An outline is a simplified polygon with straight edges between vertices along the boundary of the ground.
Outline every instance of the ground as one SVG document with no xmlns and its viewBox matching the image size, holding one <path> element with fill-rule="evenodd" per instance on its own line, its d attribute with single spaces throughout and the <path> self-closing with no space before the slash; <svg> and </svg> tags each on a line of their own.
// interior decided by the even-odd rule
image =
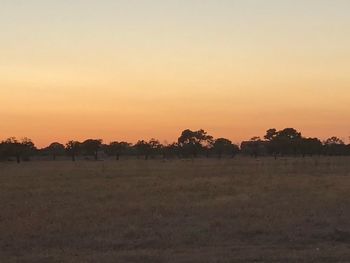
<svg viewBox="0 0 350 263">
<path fill-rule="evenodd" d="M 220 160 L 210 159 L 164 161 L 160 160 L 82 161 L 77 162 L 59 161 L 36 161 L 18 164 L 12 163 L 0 163 L 0 262 L 186 262 L 350 262 L 350 158 L 326 157 L 269 159 L 242 158 Z"/>
</svg>

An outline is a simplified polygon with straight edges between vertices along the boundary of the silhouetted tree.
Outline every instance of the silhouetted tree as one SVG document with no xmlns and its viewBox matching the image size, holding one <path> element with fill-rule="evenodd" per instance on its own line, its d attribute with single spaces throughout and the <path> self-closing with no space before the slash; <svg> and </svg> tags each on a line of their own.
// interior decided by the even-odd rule
<svg viewBox="0 0 350 263">
<path fill-rule="evenodd" d="M 187 129 L 183 131 L 181 135 L 178 139 L 178 144 L 181 150 L 183 156 L 187 157 L 190 156 L 196 157 L 201 151 L 206 148 L 207 149 L 211 147 L 213 143 L 213 137 L 207 134 L 204 130 L 192 131 L 188 129 Z"/>
<path fill-rule="evenodd" d="M 173 144 L 169 144 L 162 147 L 162 150 L 163 158 L 169 159 L 170 158 L 179 157 L 179 147 L 177 143 L 171 143 Z"/>
<path fill-rule="evenodd" d="M 6 153 L 5 145 L 3 141 L 1 141 L 0 144 L 0 161 L 2 161 L 6 159 L 7 158 Z"/>
<path fill-rule="evenodd" d="M 278 136 L 274 139 L 278 141 L 279 150 L 281 153 L 286 155 L 291 154 L 297 154 L 299 149 L 298 148 L 300 144 L 300 141 L 302 137 L 300 132 L 299 132 L 293 128 L 287 128 L 278 132 Z"/>
<path fill-rule="evenodd" d="M 278 131 L 275 130 L 277 129 L 271 129 L 267 130 L 266 134 L 264 137 L 268 142 L 267 146 L 268 148 L 269 153 L 274 155 L 276 159 L 276 157 L 280 154 L 284 155 L 293 154 L 297 154 L 300 149 L 300 145 L 302 137 L 300 132 L 299 132 L 293 128 L 285 128 L 285 129 Z"/>
<path fill-rule="evenodd" d="M 81 143 L 77 141 L 72 141 L 72 140 L 68 142 L 67 143 L 65 148 L 67 152 L 71 157 L 72 159 L 72 161 L 76 161 L 76 157 L 78 154 L 80 150 L 80 147 Z"/>
<path fill-rule="evenodd" d="M 337 137 L 336 136 L 332 136 L 334 137 L 331 137 L 326 140 L 325 140 L 324 144 L 327 145 L 344 145 L 344 141 L 343 141 Z"/>
<path fill-rule="evenodd" d="M 273 141 L 278 134 L 277 130 L 274 128 L 270 129 L 269 128 L 266 132 L 266 135 L 263 137 L 268 141 Z"/>
<path fill-rule="evenodd" d="M 303 157 L 306 155 L 310 155 L 310 156 L 314 155 L 318 155 L 322 154 L 322 143 L 319 139 L 315 138 L 302 138 L 300 141 L 300 151 Z"/>
<path fill-rule="evenodd" d="M 150 147 L 150 154 L 153 159 L 156 155 L 157 155 L 161 153 L 161 150 L 163 146 L 162 145 L 159 141 L 159 140 L 152 138 L 148 143 Z"/>
<path fill-rule="evenodd" d="M 328 138 L 325 142 L 324 140 L 324 145 L 325 153 L 328 155 L 332 156 L 347 155 L 349 154 L 348 149 L 348 148 L 342 140 L 337 137 L 333 136 L 334 137 Z"/>
<path fill-rule="evenodd" d="M 252 137 L 249 141 L 245 141 L 241 143 L 241 152 L 245 154 L 249 154 L 251 156 L 256 158 L 259 156 L 266 154 L 266 141 L 262 141 L 260 137 L 256 136 L 254 137 Z"/>
<path fill-rule="evenodd" d="M 20 143 L 21 145 L 21 155 L 23 160 L 28 161 L 31 155 L 33 155 L 37 150 L 34 144 L 31 139 L 25 137 L 25 138 L 22 139 Z"/>
<path fill-rule="evenodd" d="M 213 144 L 213 148 L 212 148 L 215 154 L 220 158 L 222 158 L 222 155 L 229 155 L 233 157 L 239 152 L 239 150 L 238 146 L 234 145 L 231 141 L 225 138 L 219 138 L 215 140 Z"/>
<path fill-rule="evenodd" d="M 6 157 L 8 158 L 15 157 L 18 164 L 19 162 L 20 164 L 21 160 L 29 160 L 29 156 L 34 153 L 36 149 L 35 146 L 31 140 L 27 138 L 23 138 L 20 142 L 15 137 L 11 137 L 2 142 L 2 154 Z"/>
<path fill-rule="evenodd" d="M 65 146 L 63 144 L 56 142 L 52 143 L 46 148 L 42 150 L 45 151 L 50 155 L 51 155 L 53 160 L 56 160 L 56 157 L 59 156 L 64 155 L 65 150 Z"/>
<path fill-rule="evenodd" d="M 130 143 L 124 142 L 120 142 L 114 141 L 116 142 L 111 142 L 107 147 L 107 154 L 115 156 L 115 159 L 118 160 L 119 160 L 121 155 L 124 154 L 131 145 Z"/>
<path fill-rule="evenodd" d="M 163 155 L 163 158 L 182 157 L 194 157 L 215 154 L 220 158 L 224 155 L 229 155 L 233 156 L 239 152 L 256 157 L 268 154 L 274 155 L 276 159 L 280 155 L 299 155 L 303 156 L 310 155 L 350 155 L 350 144 L 346 145 L 342 140 L 334 136 L 326 140 L 322 143 L 318 138 L 304 138 L 300 132 L 293 128 L 287 128 L 280 130 L 273 128 L 267 130 L 263 140 L 258 137 L 254 137 L 247 141 L 243 141 L 240 149 L 229 140 L 225 138 L 221 138 L 215 139 L 202 129 L 195 131 L 187 129 L 182 132 L 176 143 L 162 145 L 157 139 L 152 139 L 148 141 L 140 140 L 133 146 L 126 142 L 112 142 L 108 145 L 102 144 L 102 140 L 98 139 L 90 139 L 86 140 L 82 143 L 75 141 L 69 141 L 65 146 L 57 142 L 51 143 L 49 146 L 38 151 L 33 143 L 30 139 L 26 138 L 19 141 L 16 138 L 12 137 L 0 142 L 0 160 L 10 160 L 14 157 L 18 163 L 25 160 L 28 160 L 31 155 L 38 153 L 45 155 L 51 155 L 54 161 L 58 155 L 63 155 L 64 149 L 71 157 L 74 162 L 78 154 L 92 155 L 97 161 L 99 152 L 103 151 L 109 155 L 113 155 L 117 161 L 122 154 L 128 154 L 140 156 L 144 156 L 145 159 L 154 158 L 158 155 Z"/>
<path fill-rule="evenodd" d="M 151 145 L 147 142 L 143 140 L 139 140 L 134 146 L 135 150 L 136 148 L 137 156 L 143 155 L 141 156 L 144 156 L 145 160 L 148 160 L 151 153 L 152 149 Z"/>
<path fill-rule="evenodd" d="M 266 132 L 266 134 L 264 137 L 267 141 L 267 149 L 268 153 L 274 156 L 275 158 L 276 159 L 279 152 L 278 142 L 274 139 L 277 137 L 278 133 L 276 129 L 274 128 L 270 129 L 269 128 Z"/>
<path fill-rule="evenodd" d="M 101 146 L 102 142 L 102 140 L 100 139 L 87 139 L 89 140 L 85 140 L 82 144 L 81 142 L 81 149 L 83 153 L 83 154 L 93 156 L 96 161 L 98 160 L 98 152 Z"/>
</svg>

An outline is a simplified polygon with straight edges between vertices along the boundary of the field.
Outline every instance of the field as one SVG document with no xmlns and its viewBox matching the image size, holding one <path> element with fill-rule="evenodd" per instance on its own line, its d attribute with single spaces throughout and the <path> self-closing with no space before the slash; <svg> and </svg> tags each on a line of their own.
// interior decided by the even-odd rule
<svg viewBox="0 0 350 263">
<path fill-rule="evenodd" d="M 304 158 L 290 158 L 275 160 L 268 158 L 256 159 L 242 158 L 220 160 L 210 159 L 161 161 L 157 160 L 85 161 L 74 162 L 62 161 L 36 161 L 18 164 L 12 163 L 0 163 L 0 262 L 177 262 L 350 262 L 350 158 L 328 158 L 324 157 Z"/>
</svg>

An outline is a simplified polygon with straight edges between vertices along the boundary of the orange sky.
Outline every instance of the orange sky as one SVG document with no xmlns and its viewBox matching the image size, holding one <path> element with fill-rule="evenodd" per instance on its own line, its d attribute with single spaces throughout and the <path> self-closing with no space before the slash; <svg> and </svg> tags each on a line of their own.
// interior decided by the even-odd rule
<svg viewBox="0 0 350 263">
<path fill-rule="evenodd" d="M 65 142 L 69 139 L 101 138 L 105 141 L 148 139 L 154 136 L 163 142 L 176 140 L 182 130 L 203 128 L 216 137 L 223 136 L 237 142 L 257 135 L 262 136 L 267 128 L 294 127 L 302 131 L 304 135 L 325 138 L 334 134 L 347 141 L 350 134 L 350 66 L 350 18 L 344 10 L 349 10 L 349 1 L 309 1 L 307 5 L 301 1 L 240 1 L 179 1 L 149 1 L 147 5 L 129 1 L 77 1 L 72 5 L 59 1 L 46 2 L 37 0 L 30 3 L 19 1 L 6 1 L 0 12 L 0 91 L 0 140 L 10 136 L 29 137 L 39 146 L 44 146 L 53 141 Z"/>
</svg>

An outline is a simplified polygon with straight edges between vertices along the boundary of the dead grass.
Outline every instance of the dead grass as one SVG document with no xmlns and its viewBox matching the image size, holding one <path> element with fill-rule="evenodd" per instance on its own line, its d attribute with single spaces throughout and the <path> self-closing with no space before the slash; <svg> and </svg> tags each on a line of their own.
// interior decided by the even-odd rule
<svg viewBox="0 0 350 263">
<path fill-rule="evenodd" d="M 0 262 L 297 262 L 350 262 L 350 158 L 288 158 L 275 161 L 269 158 L 259 159 L 240 158 L 232 160 L 218 160 L 206 159 L 191 161 L 152 161 L 134 160 L 95 162 L 84 161 L 75 163 L 62 161 L 54 162 L 35 162 L 16 164 L 0 163 Z"/>
</svg>

